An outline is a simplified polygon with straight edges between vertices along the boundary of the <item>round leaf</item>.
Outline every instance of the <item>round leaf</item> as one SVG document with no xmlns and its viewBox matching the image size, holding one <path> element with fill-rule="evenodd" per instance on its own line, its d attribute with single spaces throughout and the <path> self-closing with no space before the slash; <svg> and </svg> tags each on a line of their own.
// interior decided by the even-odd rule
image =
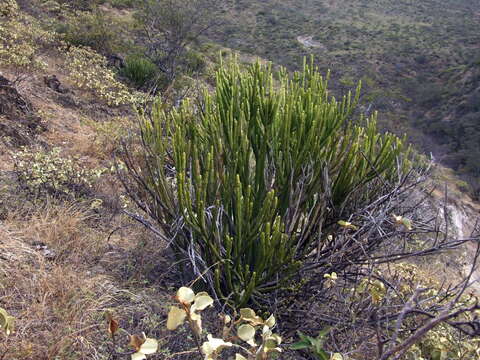
<svg viewBox="0 0 480 360">
<path fill-rule="evenodd" d="M 240 339 L 246 342 L 252 341 L 255 336 L 255 328 L 252 326 L 248 324 L 244 324 L 238 327 L 237 333 Z"/>
<path fill-rule="evenodd" d="M 240 309 L 240 315 L 242 320 L 250 322 L 253 325 L 259 325 L 264 323 L 263 319 L 256 315 L 255 311 L 249 308 L 244 308 Z"/>
<path fill-rule="evenodd" d="M 193 302 L 195 298 L 195 294 L 194 294 L 193 290 L 187 287 L 181 287 L 177 292 L 177 298 L 180 302 L 185 304 L 189 304 Z"/>
<path fill-rule="evenodd" d="M 196 297 L 195 301 L 191 308 L 192 312 L 204 310 L 207 307 L 212 305 L 213 304 L 213 300 L 210 296 L 206 295 L 203 295 L 199 297 Z"/>
<path fill-rule="evenodd" d="M 257 317 L 255 311 L 250 308 L 244 308 L 240 309 L 240 316 L 244 319 L 248 319 Z"/>
</svg>

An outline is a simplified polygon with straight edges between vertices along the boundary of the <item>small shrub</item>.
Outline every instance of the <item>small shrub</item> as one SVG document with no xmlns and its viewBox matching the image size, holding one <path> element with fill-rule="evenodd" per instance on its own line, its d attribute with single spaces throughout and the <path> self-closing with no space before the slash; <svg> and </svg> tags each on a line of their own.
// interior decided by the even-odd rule
<svg viewBox="0 0 480 360">
<path fill-rule="evenodd" d="M 156 65 L 146 58 L 138 56 L 131 56 L 126 59 L 125 63 L 125 67 L 121 70 L 121 74 L 125 77 L 138 88 L 146 87 L 146 86 L 155 84 L 158 72 Z"/>
<path fill-rule="evenodd" d="M 205 60 L 201 54 L 193 51 L 188 51 L 185 56 L 183 60 L 185 64 L 185 68 L 187 72 L 199 73 L 203 71 L 205 69 L 206 65 L 206 64 Z"/>
<path fill-rule="evenodd" d="M 96 6 L 104 2 L 104 0 L 56 0 L 61 4 L 65 4 L 73 8 L 73 9 L 86 10 L 90 10 L 94 8 Z"/>
<path fill-rule="evenodd" d="M 25 16 L 17 16 L 9 18 L 5 21 L 0 23 L 0 66 L 11 68 L 19 75 L 38 70 L 44 69 L 47 65 L 41 60 L 40 55 L 43 47 L 51 43 L 54 39 L 54 35 L 51 33 L 42 29 L 35 19 Z"/>
<path fill-rule="evenodd" d="M 458 331 L 445 324 L 442 324 L 426 334 L 424 338 L 417 344 L 412 347 L 407 354 L 406 359 L 409 360 L 444 359 L 452 360 L 473 359 L 480 359 L 480 339 L 471 339 L 461 335 Z"/>
<path fill-rule="evenodd" d="M 1 4 L 0 5 L 0 15 L 6 17 L 11 17 L 17 14 L 19 9 L 17 2 L 14 0 L 3 0 Z"/>
<path fill-rule="evenodd" d="M 138 0 L 111 0 L 109 1 L 111 5 L 111 6 L 117 8 L 122 9 L 133 8 L 138 2 Z"/>
<path fill-rule="evenodd" d="M 75 46 L 89 47 L 99 52 L 106 54 L 114 53 L 119 30 L 114 24 L 113 20 L 108 18 L 101 10 L 98 9 L 92 12 L 88 11 L 81 11 L 67 12 L 65 15 L 65 21 L 57 31 L 63 34 L 63 39 L 68 43 Z"/>
<path fill-rule="evenodd" d="M 86 47 L 73 47 L 65 52 L 67 69 L 69 70 L 69 78 L 75 85 L 83 89 L 91 91 L 97 96 L 106 102 L 108 105 L 115 106 L 134 103 L 141 100 L 138 94 L 132 94 L 127 86 L 117 80 L 114 72 L 109 68 L 105 57 Z"/>
<path fill-rule="evenodd" d="M 55 148 L 49 152 L 24 150 L 14 154 L 15 166 L 15 171 L 20 182 L 29 192 L 35 195 L 43 195 L 48 194 L 56 196 L 66 196 L 72 198 L 84 195 L 90 192 L 97 179 L 102 175 L 103 170 L 87 170 L 82 165 L 70 158 L 62 157 L 58 148 Z"/>
</svg>

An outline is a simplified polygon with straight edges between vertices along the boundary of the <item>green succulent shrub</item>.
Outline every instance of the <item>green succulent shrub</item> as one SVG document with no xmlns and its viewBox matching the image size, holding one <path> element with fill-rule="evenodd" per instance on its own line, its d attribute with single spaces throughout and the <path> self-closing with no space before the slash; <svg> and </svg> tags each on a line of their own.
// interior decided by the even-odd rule
<svg viewBox="0 0 480 360">
<path fill-rule="evenodd" d="M 396 183 L 412 166 L 410 148 L 400 139 L 389 133 L 381 135 L 377 132 L 375 116 L 367 119 L 355 115 L 355 108 L 359 94 L 346 96 L 339 101 L 330 96 L 327 89 L 327 82 L 312 65 L 305 62 L 303 70 L 290 76 L 282 69 L 275 77 L 270 66 L 257 63 L 242 72 L 236 62 L 221 66 L 216 75 L 216 91 L 212 94 L 205 92 L 202 101 L 196 104 L 186 101 L 177 109 L 166 111 L 160 103 L 154 108 L 151 118 L 143 119 L 141 133 L 146 153 L 144 166 L 140 166 L 129 156 L 125 157 L 127 169 L 143 190 L 129 190 L 139 205 L 157 221 L 163 236 L 169 239 L 182 257 L 188 254 L 196 271 L 204 273 L 219 297 L 241 305 L 251 300 L 262 299 L 266 293 L 287 287 L 290 280 L 333 230 L 338 228 L 338 222 L 360 207 L 375 200 L 388 183 Z"/>
<path fill-rule="evenodd" d="M 154 65 L 151 61 L 144 57 L 138 56 L 128 56 L 125 61 L 125 67 L 121 70 L 121 74 L 125 77 L 138 88 L 141 88 L 147 85 L 154 85 L 158 76 L 158 70 L 155 64 Z"/>
</svg>

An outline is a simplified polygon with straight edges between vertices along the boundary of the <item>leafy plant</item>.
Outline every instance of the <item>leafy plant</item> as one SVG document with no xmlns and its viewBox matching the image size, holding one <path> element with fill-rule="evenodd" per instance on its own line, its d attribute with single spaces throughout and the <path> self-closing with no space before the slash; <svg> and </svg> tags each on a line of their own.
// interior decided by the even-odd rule
<svg viewBox="0 0 480 360">
<path fill-rule="evenodd" d="M 195 294 L 191 288 L 183 287 L 177 291 L 176 300 L 181 304 L 182 308 L 172 306 L 168 315 L 167 326 L 168 330 L 174 330 L 184 323 L 185 319 L 188 319 L 188 323 L 197 343 L 198 351 L 205 356 L 205 360 L 213 360 L 218 359 L 224 349 L 228 348 L 237 347 L 242 350 L 244 355 L 237 353 L 234 359 L 239 360 L 255 359 L 258 360 L 267 360 L 271 354 L 283 351 L 279 347 L 282 341 L 280 336 L 273 333 L 271 329 L 277 324 L 273 314 L 265 320 L 256 314 L 254 310 L 247 308 L 240 309 L 240 314 L 237 320 L 232 319 L 229 315 L 221 315 L 224 325 L 221 338 L 215 338 L 210 334 L 207 335 L 207 340 L 200 345 L 202 334 L 202 327 L 201 316 L 197 313 L 205 309 L 213 304 L 213 299 L 205 292 Z M 233 343 L 236 341 L 245 342 L 250 347 L 247 347 Z M 261 328 L 261 335 L 256 334 Z"/>
<path fill-rule="evenodd" d="M 97 96 L 106 102 L 109 106 L 116 106 L 128 104 L 133 104 L 142 100 L 142 96 L 137 93 L 132 93 L 128 87 L 117 80 L 114 72 L 108 67 L 106 58 L 87 47 L 72 47 L 65 52 L 67 68 L 69 72 L 69 78 L 75 85 L 83 89 L 91 91 Z"/>
<path fill-rule="evenodd" d="M 11 316 L 7 313 L 7 311 L 2 308 L 0 308 L 0 328 L 7 336 L 10 335 L 13 331 L 15 318 Z"/>
<path fill-rule="evenodd" d="M 240 309 L 240 314 L 233 319 L 228 315 L 223 314 L 219 315 L 224 325 L 221 336 L 217 338 L 211 334 L 207 334 L 206 339 L 202 335 L 203 330 L 200 312 L 213 305 L 213 299 L 205 292 L 195 293 L 191 288 L 182 287 L 177 291 L 175 299 L 182 307 L 171 306 L 167 321 L 167 329 L 173 331 L 180 327 L 187 320 L 197 345 L 197 352 L 207 360 L 214 360 L 219 359 L 224 349 L 236 348 L 240 351 L 235 354 L 235 360 L 267 360 L 271 358 L 271 354 L 282 352 L 280 346 L 282 338 L 271 330 L 276 326 L 275 316 L 271 315 L 265 320 L 256 314 L 254 310 L 247 308 Z M 108 330 L 112 340 L 111 353 L 115 355 L 131 355 L 132 360 L 141 360 L 146 359 L 146 355 L 156 353 L 159 345 L 157 340 L 143 335 L 132 335 L 120 327 L 118 322 L 111 314 L 107 312 Z M 117 352 L 117 334 L 122 332 L 127 334 L 129 339 L 129 345 L 135 351 L 127 352 Z"/>
<path fill-rule="evenodd" d="M 144 189 L 139 193 L 149 193 L 150 197 L 139 199 L 137 190 L 128 189 L 133 197 L 157 222 L 166 236 L 173 241 L 179 254 L 190 254 L 197 267 L 202 264 L 220 298 L 227 299 L 241 306 L 275 289 L 285 288 L 307 258 L 327 240 L 327 236 L 348 222 L 344 220 L 357 208 L 374 200 L 390 183 L 394 183 L 411 168 L 410 149 L 397 137 L 388 133 L 381 135 L 376 131 L 375 116 L 365 121 L 366 127 L 359 125 L 364 119 L 354 120 L 353 116 L 359 92 L 355 96 L 347 95 L 340 102 L 328 95 L 327 83 L 311 64 L 305 64 L 303 72 L 297 72 L 291 77 L 282 70 L 278 75 L 278 82 L 274 82 L 271 68 L 257 63 L 242 73 L 235 62 L 217 71 L 215 94 L 205 93 L 201 105 L 194 106 L 186 100 L 179 109 L 166 112 L 158 103 L 151 119 L 143 120 L 142 134 L 147 164 L 141 173 L 128 156 L 125 161 L 133 177 Z M 350 225 L 344 231 L 355 231 L 356 225 Z"/>
<path fill-rule="evenodd" d="M 45 69 L 46 65 L 40 56 L 44 46 L 52 43 L 54 36 L 51 32 L 45 31 L 35 19 L 15 12 L 14 2 L 8 2 L 0 6 L 6 6 L 2 11 L 0 7 L 0 13 L 6 14 L 10 14 L 4 22 L 3 18 L 0 24 L 0 66 L 9 68 L 15 72 L 18 78 L 30 72 Z"/>
<path fill-rule="evenodd" d="M 306 335 L 298 331 L 299 338 L 301 340 L 291 345 L 290 348 L 296 350 L 307 350 L 313 354 L 317 359 L 322 360 L 330 360 L 330 355 L 323 349 L 325 341 L 330 329 L 327 328 L 319 332 L 318 336 L 315 338 Z"/>
<path fill-rule="evenodd" d="M 118 46 L 120 28 L 115 20 L 107 15 L 99 8 L 94 11 L 73 11 L 69 10 L 63 12 L 65 19 L 61 26 L 57 30 L 66 42 L 74 46 L 89 47 L 103 54 L 110 54 L 114 52 Z"/>
<path fill-rule="evenodd" d="M 143 87 L 148 84 L 153 85 L 155 84 L 158 71 L 156 65 L 146 58 L 138 56 L 131 56 L 126 59 L 125 63 L 125 67 L 121 70 L 121 74 L 129 80 L 138 88 Z"/>
<path fill-rule="evenodd" d="M 62 157 L 59 148 L 55 148 L 48 152 L 42 151 L 31 151 L 24 149 L 14 154 L 15 167 L 15 171 L 21 184 L 32 193 L 36 195 L 47 194 L 58 196 L 65 196 L 74 197 L 87 193 L 99 177 L 103 174 L 104 170 L 100 169 L 87 170 L 72 158 Z"/>
</svg>

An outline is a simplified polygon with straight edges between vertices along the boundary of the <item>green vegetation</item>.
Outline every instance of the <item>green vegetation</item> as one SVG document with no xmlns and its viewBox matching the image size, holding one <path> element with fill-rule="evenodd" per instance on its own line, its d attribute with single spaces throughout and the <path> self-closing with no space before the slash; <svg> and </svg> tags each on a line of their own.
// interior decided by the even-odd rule
<svg viewBox="0 0 480 360">
<path fill-rule="evenodd" d="M 151 209 L 155 209 L 155 219 L 168 237 L 177 231 L 172 225 L 182 220 L 186 228 L 175 236 L 175 244 L 179 253 L 194 251 L 205 269 L 211 269 L 215 276 L 214 284 L 219 296 L 242 306 L 253 299 L 260 300 L 274 289 L 284 289 L 313 250 L 325 241 L 326 236 L 343 217 L 374 200 L 384 190 L 384 183 L 394 183 L 410 170 L 410 149 L 392 134 L 378 135 L 375 125 L 375 117 L 368 118 L 365 129 L 352 118 L 359 93 L 353 99 L 350 94 L 338 102 L 328 96 L 326 80 L 322 78 L 312 65 L 305 65 L 303 71 L 294 74 L 292 79 L 283 71 L 276 75 L 280 83 L 274 84 L 271 68 L 256 64 L 244 72 L 234 63 L 218 70 L 215 95 L 205 93 L 201 113 L 187 101 L 177 111 L 165 112 L 159 103 L 151 121 L 144 120 L 142 132 L 148 163 L 147 170 L 141 181 L 152 196 L 147 200 Z M 171 163 L 166 159 L 172 154 Z"/>
<path fill-rule="evenodd" d="M 295 70 L 307 54 L 315 54 L 316 62 L 322 72 L 331 71 L 333 81 L 331 88 L 336 95 L 344 94 L 350 80 L 367 77 L 372 81 L 364 86 L 360 103 L 363 110 L 380 109 L 379 126 L 400 135 L 407 133 L 410 140 L 427 153 L 432 152 L 437 160 L 457 170 L 474 187 L 473 194 L 478 196 L 480 167 L 478 156 L 480 133 L 478 126 L 479 112 L 470 105 L 479 103 L 478 94 L 480 79 L 478 67 L 480 34 L 478 30 L 478 10 L 471 0 L 428 0 L 424 1 L 360 0 L 331 1 L 323 0 L 303 0 L 267 1 L 239 0 L 227 16 L 221 29 L 209 32 L 209 36 L 226 46 L 256 55 Z"/>
<path fill-rule="evenodd" d="M 74 199 L 74 198 L 91 193 L 91 189 L 95 183 L 105 170 L 101 169 L 91 170 L 84 169 L 78 161 L 61 156 L 59 148 L 55 148 L 48 152 L 36 150 L 32 151 L 25 149 L 13 155 L 15 162 L 15 171 L 19 181 L 26 190 L 36 197 L 48 194 L 55 196 L 62 196 Z"/>
<path fill-rule="evenodd" d="M 125 61 L 125 67 L 121 69 L 121 75 L 125 76 L 135 87 L 140 88 L 147 86 L 154 86 L 157 80 L 158 73 L 158 69 L 151 61 L 146 58 L 138 56 L 129 56 Z"/>
<path fill-rule="evenodd" d="M 216 8 L 220 0 L 74 0 L 7 0 L 0 7 L 0 257 L 0 358 L 20 360 L 41 359 L 179 359 L 292 360 L 315 358 L 325 360 L 459 360 L 480 358 L 478 313 L 480 309 L 472 284 L 480 251 L 477 232 L 470 235 L 478 243 L 472 260 L 459 252 L 462 244 L 475 245 L 475 241 L 455 239 L 452 228 L 465 235 L 471 212 L 465 204 L 439 204 L 437 191 L 427 192 L 429 165 L 401 139 L 383 129 L 408 130 L 410 111 L 428 111 L 428 117 L 438 120 L 426 127 L 422 117 L 415 126 L 444 139 L 453 166 L 465 174 L 475 175 L 476 118 L 479 111 L 478 56 L 465 61 L 471 44 L 463 43 L 465 53 L 448 60 L 449 68 L 440 72 L 451 44 L 442 38 L 419 54 L 416 41 L 433 41 L 446 23 L 453 24 L 448 32 L 467 31 L 452 20 L 432 21 L 434 15 L 451 12 L 434 1 L 397 3 L 385 0 L 312 1 L 235 1 L 234 8 Z M 300 71 L 292 72 L 244 53 L 225 64 L 223 59 L 235 52 L 205 39 L 219 37 L 219 25 L 231 32 L 227 40 L 258 53 L 271 46 L 270 56 Z M 307 53 L 319 53 L 318 60 L 300 65 L 294 58 Z M 410 68 L 399 59 L 410 53 L 415 65 Z M 319 74 L 332 65 L 332 83 Z M 378 129 L 375 107 L 386 111 Z M 360 78 L 365 92 L 349 93 Z M 107 313 L 107 331 L 99 331 L 99 324 Z M 456 8 L 460 13 L 471 9 L 460 0 Z M 458 190 L 468 185 L 451 177 Z M 450 127 L 445 120 L 461 119 Z M 398 118 L 408 125 L 396 126 Z"/>
</svg>

